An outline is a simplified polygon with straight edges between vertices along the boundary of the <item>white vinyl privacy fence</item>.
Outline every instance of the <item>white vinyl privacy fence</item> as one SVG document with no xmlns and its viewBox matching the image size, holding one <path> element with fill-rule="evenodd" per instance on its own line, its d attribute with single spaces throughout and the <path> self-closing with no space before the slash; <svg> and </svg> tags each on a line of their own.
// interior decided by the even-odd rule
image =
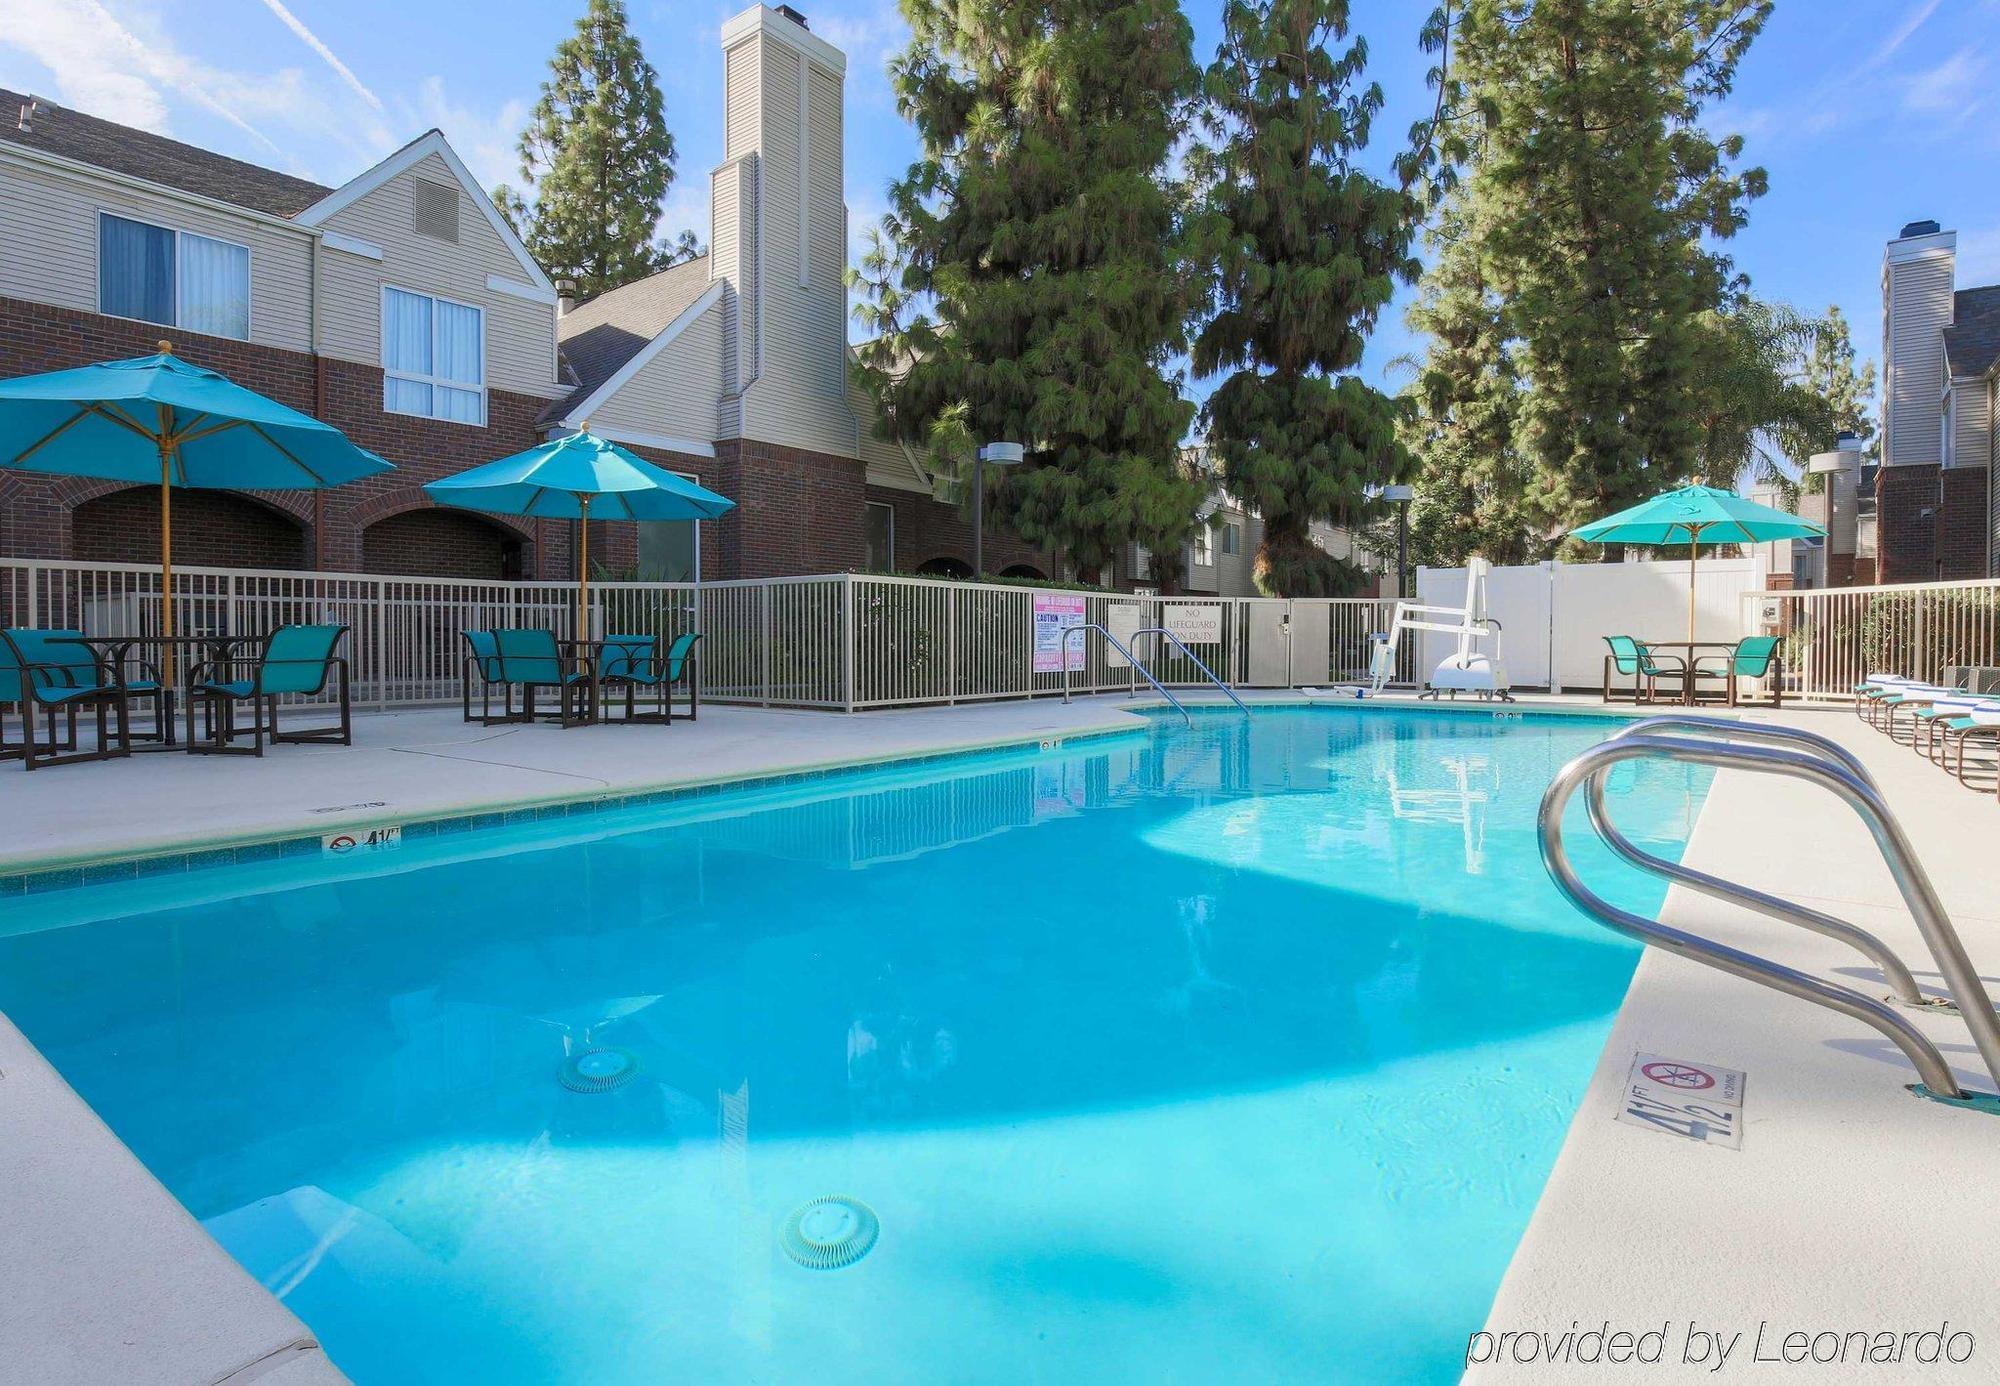
<svg viewBox="0 0 2000 1386">
<path fill-rule="evenodd" d="M 1510 680 L 1515 686 L 1582 689 L 1600 687 L 1607 635 L 1628 635 L 1646 642 L 1684 641 L 1687 637 L 1689 568 L 1683 561 L 1588 564 L 1545 563 L 1492 568 L 1488 581 L 1488 613 L 1503 625 L 1503 654 Z M 1703 641 L 1735 641 L 1745 634 L 1742 599 L 1758 585 L 1754 560 L 1702 558 L 1695 571 L 1696 639 Z M 1465 596 L 1465 569 L 1420 568 L 1416 585 L 1422 602 L 1459 607 Z M 1427 636 L 1416 669 L 1429 670 L 1449 652 L 1450 636 Z"/>
<path fill-rule="evenodd" d="M 686 630 L 700 630 L 701 694 L 713 700 L 845 709 L 1041 696 L 1064 691 L 1060 653 L 1035 656 L 1036 617 L 1081 606 L 1081 619 L 1123 633 L 1166 625 L 1224 680 L 1239 686 L 1289 687 L 1365 678 L 1371 632 L 1387 629 L 1393 600 L 1155 597 L 907 578 L 843 574 L 689 584 L 594 582 L 590 593 L 592 634 L 653 634 L 665 641 Z M 174 575 L 175 628 L 182 633 L 261 633 L 284 623 L 340 623 L 352 628 L 347 648 L 355 701 L 380 707 L 456 703 L 463 689 L 462 630 L 532 626 L 568 632 L 575 591 L 570 584 L 241 569 L 177 568 Z M 91 635 L 150 634 L 158 629 L 160 572 L 151 566 L 0 559 L 0 625 L 80 628 Z M 1075 691 L 1121 691 L 1142 682 L 1122 657 L 1095 635 L 1081 642 L 1067 677 Z M 1207 683 L 1194 663 L 1154 636 L 1127 641 L 1161 684 L 1186 687 Z"/>
</svg>

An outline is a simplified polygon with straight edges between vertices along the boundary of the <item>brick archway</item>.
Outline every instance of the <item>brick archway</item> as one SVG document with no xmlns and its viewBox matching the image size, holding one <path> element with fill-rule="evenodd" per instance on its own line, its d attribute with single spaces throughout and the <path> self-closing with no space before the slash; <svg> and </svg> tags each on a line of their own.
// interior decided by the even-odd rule
<svg viewBox="0 0 2000 1386">
<path fill-rule="evenodd" d="M 299 570 L 310 567 L 310 524 L 290 505 L 273 502 L 269 493 L 177 488 L 173 498 L 173 551 L 176 564 L 191 567 Z M 80 562 L 158 563 L 161 546 L 160 498 L 157 487 L 88 481 L 73 477 L 55 490 L 66 499 L 70 554 Z"/>
</svg>

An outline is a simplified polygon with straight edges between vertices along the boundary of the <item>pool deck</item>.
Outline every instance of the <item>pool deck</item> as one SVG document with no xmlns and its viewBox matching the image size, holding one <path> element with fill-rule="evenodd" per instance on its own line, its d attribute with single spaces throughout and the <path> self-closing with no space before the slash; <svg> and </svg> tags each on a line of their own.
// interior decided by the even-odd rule
<svg viewBox="0 0 2000 1386">
<path fill-rule="evenodd" d="M 1760 1323 L 1769 1355 L 1788 1332 L 1971 1330 L 1978 1347 L 1966 1366 L 1846 1367 L 1875 1379 L 1992 1379 L 1999 1350 L 2000 1118 L 1926 1102 L 1903 1090 L 1912 1077 L 1900 1055 L 1857 1022 L 1649 949 L 1487 1323 L 1492 1331 L 1663 1330 L 1666 1358 L 1650 1371 L 1708 1375 L 1711 1363 L 1684 1362 L 1689 1324 L 1739 1334 L 1726 1373 L 1783 1367 L 1750 1361 Z M 848 715 L 710 706 L 693 725 L 575 729 L 465 726 L 455 709 L 357 717 L 355 748 L 280 747 L 262 760 L 153 755 L 27 774 L 0 763 L 0 875 L 123 857 L 573 801 L 890 757 L 1137 729 L 1133 702 L 1109 696 Z M 0 1211 L 11 1253 L 0 1260 L 0 1359 L 27 1381 L 342 1381 L 301 1323 L 232 1262 L 2 1017 L 0 1021 Z M 1881 932 L 1928 984 L 1931 965 L 1865 832 L 1844 805 L 1803 785 L 1727 771 L 1717 775 L 1686 856 L 1691 865 L 1803 900 Z M 1778 720 L 1833 736 L 1862 755 L 1913 839 L 1982 972 L 2000 978 L 2000 808 L 1840 711 L 1785 712 Z M 1742 1149 L 1709 1147 L 1613 1121 L 1632 1055 L 1644 1051 L 1748 1072 Z M 1870 988 L 1860 959 L 1827 940 L 1673 889 L 1663 919 Z M 1633 1366 L 1536 1362 L 1474 1368 L 1474 1378 L 1597 1380 L 1629 1377 Z M 1971 1087 L 1991 1088 L 1955 1016 L 1919 1017 Z M 1594 698 L 1526 699 L 1528 710 L 1599 711 Z"/>
<path fill-rule="evenodd" d="M 1785 1374 L 1786 1335 L 1970 1331 L 1975 1341 L 1969 1363 L 1856 1362 L 1793 1365 L 1819 1378 L 2000 1380 L 2000 1115 L 1957 1109 L 1906 1092 L 1915 1075 L 1899 1051 L 1861 1023 L 1656 949 L 1647 949 L 1543 1195 L 1488 1318 L 1488 1332 L 1664 1331 L 1659 1365 L 1533 1361 L 1474 1366 L 1469 1380 L 1649 1380 L 1660 1373 L 1710 1376 L 1716 1360 L 1711 1331 L 1734 1343 L 1722 1376 Z M 1683 859 L 1691 866 L 1808 904 L 1880 934 L 1930 991 L 1940 979 L 1859 817 L 1827 792 L 1777 777 L 1719 771 Z M 1776 720 L 1827 735 L 1859 754 L 1911 839 L 1987 986 L 2000 995 L 2000 807 L 1990 790 L 1978 795 L 1844 711 L 1788 712 Z M 1634 1055 L 1643 1052 L 1746 1072 L 1741 1149 L 1711 1146 L 1615 1121 Z M 1888 990 L 1870 962 L 1834 941 L 1674 887 L 1660 919 L 1883 997 Z M 1993 1091 L 1962 1021 L 1950 1013 L 1913 1016 L 1969 1089 Z"/>
</svg>

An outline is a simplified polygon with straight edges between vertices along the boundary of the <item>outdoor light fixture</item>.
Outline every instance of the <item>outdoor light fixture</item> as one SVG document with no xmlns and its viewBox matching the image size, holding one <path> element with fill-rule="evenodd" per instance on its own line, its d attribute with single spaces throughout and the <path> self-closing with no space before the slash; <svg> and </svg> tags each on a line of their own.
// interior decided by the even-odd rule
<svg viewBox="0 0 2000 1386">
<path fill-rule="evenodd" d="M 1414 499 L 1414 488 L 1406 483 L 1366 487 L 1365 492 L 1369 497 L 1396 505 L 1398 510 L 1398 557 L 1396 570 L 1398 598 L 1407 596 L 1407 576 L 1408 518 L 1410 505 Z"/>
<path fill-rule="evenodd" d="M 973 564 L 975 581 L 984 580 L 983 550 L 983 469 L 985 465 L 1009 466 L 1018 464 L 1024 460 L 1025 449 L 1022 443 L 996 441 L 980 446 L 975 455 L 973 499 Z"/>
</svg>

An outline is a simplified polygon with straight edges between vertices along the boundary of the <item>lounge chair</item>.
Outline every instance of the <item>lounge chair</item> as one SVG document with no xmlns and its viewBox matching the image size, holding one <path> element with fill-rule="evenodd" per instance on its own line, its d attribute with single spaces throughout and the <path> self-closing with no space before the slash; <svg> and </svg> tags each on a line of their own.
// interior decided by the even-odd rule
<svg viewBox="0 0 2000 1386">
<path fill-rule="evenodd" d="M 22 744 L 0 749 L 9 758 L 19 755 L 27 770 L 53 765 L 122 757 L 130 754 L 128 693 L 117 668 L 87 644 L 79 630 L 17 628 L 0 630 L 0 706 L 18 705 L 24 726 Z M 76 751 L 77 712 L 82 708 L 95 712 L 97 727 L 96 750 Z M 35 733 L 36 709 L 47 713 L 47 742 L 39 743 Z M 67 737 L 59 737 L 58 715 L 67 719 Z"/>
<path fill-rule="evenodd" d="M 595 715 L 593 676 L 565 660 L 555 634 L 545 629 L 519 628 L 495 630 L 491 664 L 496 677 L 491 681 L 505 686 L 502 697 L 511 700 L 511 688 L 520 687 L 524 702 L 518 715 L 510 709 L 502 718 L 486 718 L 486 722 L 533 720 L 536 689 L 549 689 L 557 694 L 559 719 L 564 727 L 586 724 Z"/>
<path fill-rule="evenodd" d="M 187 750 L 194 753 L 263 755 L 265 742 L 351 744 L 351 716 L 348 663 L 335 652 L 350 628 L 344 625 L 284 625 L 267 636 L 259 653 L 200 662 L 190 673 L 186 701 Z M 308 696 L 320 694 L 337 678 L 339 722 L 300 730 L 281 731 L 278 724 L 279 699 L 285 695 Z M 201 741 L 196 737 L 195 714 L 198 703 L 206 710 L 210 737 Z M 251 719 L 247 730 L 236 727 L 236 707 L 247 702 Z M 246 734 L 252 740 L 249 747 L 232 746 L 231 741 Z"/>
<path fill-rule="evenodd" d="M 1942 768 L 1953 774 L 1966 787 L 1973 788 L 1968 772 L 1966 752 L 1973 741 L 1989 741 L 2000 750 L 2000 701 L 1991 700 L 1969 707 L 1953 708 L 1935 720 L 1932 730 L 1936 748 L 1933 760 Z M 1996 760 L 1996 770 L 2000 770 L 2000 760 Z M 1996 778 L 1996 788 L 2000 788 L 2000 778 Z"/>
<path fill-rule="evenodd" d="M 1681 692 L 1676 695 L 1675 702 L 1684 697 L 1688 672 L 1685 662 L 1679 656 L 1665 655 L 1655 656 L 1647 645 L 1630 636 L 1603 636 L 1610 651 L 1604 659 L 1603 699 L 1607 704 L 1615 701 L 1658 702 L 1657 680 L 1664 677 L 1681 680 Z M 1634 681 L 1630 690 L 1615 689 L 1613 685 L 1614 670 L 1617 675 L 1631 677 Z"/>
<path fill-rule="evenodd" d="M 1779 708 L 1782 704 L 1784 669 L 1779 653 L 1780 637 L 1763 635 L 1741 639 L 1728 656 L 1702 656 L 1695 660 L 1696 677 L 1719 677 L 1726 680 L 1728 705 L 1734 707 L 1742 705 L 1739 686 L 1741 680 L 1769 680 L 1770 706 Z M 1713 670 L 1703 668 L 1704 661 L 1721 660 L 1721 667 Z"/>
<path fill-rule="evenodd" d="M 688 720 L 698 720 L 698 662 L 692 652 L 702 635 L 690 632 L 676 637 L 663 658 L 657 655 L 658 642 L 654 636 L 608 635 L 602 643 L 598 675 L 600 685 L 608 689 L 622 686 L 626 693 L 626 713 L 623 721 L 653 721 L 669 723 L 673 720 L 673 686 L 683 682 L 689 690 Z M 650 714 L 637 712 L 637 696 L 641 688 L 651 689 L 656 707 Z"/>
</svg>

